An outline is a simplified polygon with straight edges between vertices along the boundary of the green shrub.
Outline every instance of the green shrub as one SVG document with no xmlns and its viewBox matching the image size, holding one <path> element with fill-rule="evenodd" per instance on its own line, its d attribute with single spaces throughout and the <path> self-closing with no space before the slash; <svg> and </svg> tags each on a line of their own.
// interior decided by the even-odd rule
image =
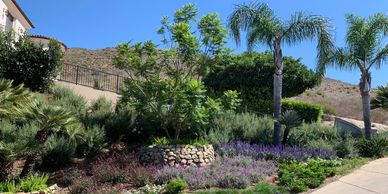
<svg viewBox="0 0 388 194">
<path fill-rule="evenodd" d="M 334 149 L 337 153 L 337 156 L 341 158 L 353 158 L 358 156 L 358 150 L 356 146 L 357 141 L 350 135 L 352 134 L 345 134 L 345 135 L 342 140 L 342 141 L 337 142 L 335 146 L 334 145 Z"/>
<path fill-rule="evenodd" d="M 307 123 L 320 122 L 323 115 L 323 108 L 319 105 L 303 102 L 287 100 L 283 100 L 282 103 L 282 109 L 283 111 L 292 110 L 296 111 L 301 118 L 305 122 Z"/>
<path fill-rule="evenodd" d="M 209 140 L 205 138 L 210 136 L 211 133 L 215 138 L 212 140 L 210 139 L 209 141 L 213 141 L 219 139 L 226 141 L 227 140 L 234 140 L 247 141 L 253 143 L 260 143 L 267 144 L 272 141 L 273 119 L 267 116 L 259 117 L 257 115 L 250 113 L 239 113 L 229 112 L 219 116 L 214 119 L 213 124 L 213 129 L 209 130 L 212 132 L 204 136 L 205 140 Z M 228 134 L 229 138 L 226 137 Z M 213 135 L 217 135 L 216 137 Z"/>
<path fill-rule="evenodd" d="M 336 161 L 317 159 L 311 159 L 304 163 L 300 163 L 295 161 L 284 163 L 279 164 L 279 171 L 278 175 L 279 175 L 280 184 L 285 186 L 289 188 L 293 192 L 297 193 L 306 191 L 309 188 L 315 188 L 319 186 L 326 178 L 335 175 L 335 167 L 340 164 Z"/>
<path fill-rule="evenodd" d="M 46 183 L 49 177 L 47 174 L 44 174 L 40 176 L 32 175 L 27 176 L 24 180 L 23 178 L 19 184 L 20 186 L 20 190 L 21 190 L 25 192 L 39 191 L 47 188 L 47 184 Z"/>
<path fill-rule="evenodd" d="M 47 140 L 44 145 L 42 157 L 42 167 L 44 168 L 55 169 L 60 168 L 66 166 L 70 164 L 75 152 L 75 145 L 74 145 L 67 139 L 63 137 L 54 136 L 50 136 Z"/>
<path fill-rule="evenodd" d="M 188 186 L 187 182 L 181 179 L 174 179 L 170 181 L 165 185 L 166 194 L 179 194 L 184 192 L 182 191 L 188 187 Z"/>
<path fill-rule="evenodd" d="M 245 53 L 238 55 L 230 56 L 231 59 L 223 62 L 224 68 L 217 71 L 211 72 L 203 79 L 206 87 L 217 95 L 221 95 L 224 91 L 231 90 L 235 90 L 241 93 L 242 104 L 242 108 L 251 111 L 268 114 L 272 114 L 273 82 L 273 74 L 273 60 L 272 53 L 245 52 Z M 284 64 L 288 67 L 284 69 L 283 76 L 283 97 L 292 97 L 302 93 L 308 88 L 312 88 L 320 82 L 320 77 L 303 65 L 300 60 L 289 57 L 284 57 Z"/>
<path fill-rule="evenodd" d="M 27 34 L 19 37 L 15 38 L 13 32 L 8 32 L 0 31 L 0 48 L 1 52 L 0 59 L 0 77 L 14 80 L 14 85 L 18 85 L 24 83 L 26 87 L 30 88 L 33 91 L 41 91 L 39 92 L 47 91 L 53 83 L 53 80 L 59 72 L 62 65 L 62 58 L 63 54 L 60 48 L 59 42 L 51 39 L 48 45 L 48 49 L 43 48 L 42 44 L 36 44 L 29 38 Z"/>
<path fill-rule="evenodd" d="M 77 146 L 77 152 L 82 154 L 86 156 L 94 156 L 100 153 L 101 149 L 105 147 L 107 144 L 105 136 L 105 129 L 102 127 L 97 126 L 93 126 L 85 131 L 82 138 L 83 141 Z"/>
<path fill-rule="evenodd" d="M 356 145 L 359 150 L 359 154 L 364 157 L 383 157 L 384 155 L 384 151 L 387 150 L 388 143 L 387 139 L 383 138 L 374 138 L 369 140 L 367 139 L 361 139 Z"/>
<path fill-rule="evenodd" d="M 291 145 L 307 146 L 308 145 L 318 141 L 331 143 L 332 142 L 337 142 L 341 141 L 341 138 L 338 129 L 334 127 L 321 124 L 321 123 L 306 123 L 291 131 L 288 139 L 288 143 Z"/>
<path fill-rule="evenodd" d="M 86 102 L 85 98 L 81 96 L 74 93 L 71 89 L 63 87 L 54 87 L 51 92 L 52 92 L 53 96 L 53 104 L 65 108 L 70 111 L 71 111 L 76 114 L 79 115 L 84 113 L 86 109 Z"/>
<path fill-rule="evenodd" d="M 114 115 L 112 104 L 112 102 L 108 100 L 104 97 L 101 97 L 96 100 L 92 102 L 87 111 L 81 116 L 81 120 L 84 125 L 88 127 L 92 127 L 96 125 L 100 126 L 101 127 L 105 126 L 107 121 Z"/>
</svg>

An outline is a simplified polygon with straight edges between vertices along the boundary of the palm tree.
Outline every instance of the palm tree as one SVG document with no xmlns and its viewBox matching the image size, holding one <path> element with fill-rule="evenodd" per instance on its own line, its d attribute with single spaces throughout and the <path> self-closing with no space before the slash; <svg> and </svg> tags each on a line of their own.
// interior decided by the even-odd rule
<svg viewBox="0 0 388 194">
<path fill-rule="evenodd" d="M 39 126 L 39 130 L 35 136 L 35 140 L 38 147 L 37 151 L 27 156 L 26 160 L 21 173 L 20 176 L 24 177 L 30 173 L 39 157 L 41 148 L 51 134 L 61 131 L 65 131 L 66 127 L 76 122 L 76 119 L 74 118 L 72 113 L 68 111 L 61 107 L 49 105 L 47 103 L 40 101 L 36 101 L 26 108 L 20 111 L 20 113 L 26 121 L 32 120 Z"/>
<path fill-rule="evenodd" d="M 386 87 L 380 86 L 377 89 L 377 93 L 376 97 L 372 99 L 371 104 L 371 108 L 374 109 L 381 108 L 387 110 L 388 110 L 388 84 Z"/>
<path fill-rule="evenodd" d="M 11 86 L 13 81 L 10 80 L 0 79 L 0 119 L 6 119 L 12 117 L 16 109 L 25 105 L 31 100 L 31 94 L 28 89 L 20 85 L 15 87 Z M 0 182 L 6 180 L 13 165 L 13 163 L 17 155 L 21 153 L 24 148 L 20 147 L 20 144 L 7 144 L 0 140 Z M 0 138 L 2 135 L 0 129 Z"/>
<path fill-rule="evenodd" d="M 302 12 L 298 12 L 292 15 L 290 21 L 282 21 L 266 4 L 260 3 L 253 3 L 248 5 L 238 5 L 234 11 L 230 16 L 229 21 L 229 27 L 238 46 L 240 43 L 240 31 L 244 31 L 247 32 L 247 38 L 248 50 L 252 50 L 256 46 L 263 44 L 267 46 L 273 51 L 275 72 L 274 75 L 274 116 L 275 120 L 274 125 L 274 144 L 280 144 L 281 125 L 280 123 L 281 111 L 282 87 L 283 59 L 282 47 L 284 44 L 291 46 L 306 40 L 318 39 L 318 47 L 317 62 L 320 67 L 328 61 L 327 57 L 334 47 L 331 34 L 329 22 L 327 19 L 320 16 L 312 15 L 307 15 Z"/>
<path fill-rule="evenodd" d="M 335 66 L 341 68 L 339 69 L 353 70 L 358 68 L 361 73 L 361 77 L 359 85 L 360 92 L 362 99 L 365 134 L 366 138 L 371 138 L 371 108 L 370 104 L 371 78 L 371 74 L 370 70 L 373 66 L 378 67 L 388 59 L 388 45 L 381 46 L 381 38 L 388 36 L 388 18 L 383 14 L 378 13 L 366 18 L 359 17 L 352 14 L 347 15 L 346 19 L 348 26 L 348 30 L 346 36 L 346 46 L 342 48 L 338 48 L 332 53 L 331 60 L 326 65 L 318 66 L 323 72 L 327 66 Z"/>
</svg>

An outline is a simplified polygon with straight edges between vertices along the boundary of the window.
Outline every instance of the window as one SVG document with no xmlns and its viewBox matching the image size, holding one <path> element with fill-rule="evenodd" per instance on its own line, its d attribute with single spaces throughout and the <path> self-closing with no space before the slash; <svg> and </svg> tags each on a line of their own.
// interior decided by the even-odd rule
<svg viewBox="0 0 388 194">
<path fill-rule="evenodd" d="M 6 16 L 7 17 L 6 20 L 5 27 L 5 31 L 8 31 L 13 29 L 14 17 L 8 12 L 10 11 L 7 11 Z"/>
</svg>

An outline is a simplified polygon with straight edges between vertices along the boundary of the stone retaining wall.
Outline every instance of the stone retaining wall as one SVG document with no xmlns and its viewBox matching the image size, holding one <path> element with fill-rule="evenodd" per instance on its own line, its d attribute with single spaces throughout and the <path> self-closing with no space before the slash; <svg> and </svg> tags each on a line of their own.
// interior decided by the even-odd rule
<svg viewBox="0 0 388 194">
<path fill-rule="evenodd" d="M 155 145 L 157 146 L 152 146 L 141 149 L 139 155 L 140 163 L 145 164 L 163 165 L 176 166 L 193 166 L 191 165 L 200 166 L 205 166 L 212 163 L 215 160 L 214 149 L 212 145 L 195 146 L 191 145 Z"/>
</svg>

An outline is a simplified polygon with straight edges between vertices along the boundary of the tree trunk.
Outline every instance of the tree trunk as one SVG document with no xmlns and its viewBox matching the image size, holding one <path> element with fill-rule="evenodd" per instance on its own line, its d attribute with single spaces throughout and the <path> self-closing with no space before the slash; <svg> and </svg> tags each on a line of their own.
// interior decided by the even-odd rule
<svg viewBox="0 0 388 194">
<path fill-rule="evenodd" d="M 371 113 L 370 100 L 371 80 L 371 76 L 370 72 L 366 71 L 363 71 L 362 73 L 359 88 L 360 86 L 360 91 L 362 99 L 363 111 L 363 116 L 365 133 L 365 137 L 369 140 L 372 136 L 371 131 Z"/>
<path fill-rule="evenodd" d="M 282 142 L 283 145 L 286 145 L 287 143 L 287 141 L 290 130 L 287 126 L 284 131 Z"/>
<path fill-rule="evenodd" d="M 6 162 L 0 162 L 0 182 L 4 182 L 4 181 L 8 180 L 8 176 L 10 175 L 10 172 L 12 168 L 13 164 L 13 162 L 8 162 L 4 161 Z"/>
<path fill-rule="evenodd" d="M 281 116 L 281 109 L 282 89 L 282 82 L 283 64 L 283 60 L 282 51 L 280 45 L 280 41 L 276 40 L 275 39 L 274 46 L 274 61 L 275 65 L 274 82 L 274 120 L 275 118 L 274 125 L 274 130 L 273 143 L 276 145 L 280 144 L 281 128 L 280 118 Z"/>
<path fill-rule="evenodd" d="M 50 130 L 45 129 L 41 129 L 43 130 L 38 131 L 36 135 L 35 136 L 35 140 L 38 144 L 38 150 L 35 152 L 27 156 L 26 160 L 21 173 L 20 176 L 22 178 L 26 177 L 33 169 L 35 164 L 39 157 L 41 149 L 44 144 L 48 138 L 49 134 L 50 134 Z"/>
</svg>

